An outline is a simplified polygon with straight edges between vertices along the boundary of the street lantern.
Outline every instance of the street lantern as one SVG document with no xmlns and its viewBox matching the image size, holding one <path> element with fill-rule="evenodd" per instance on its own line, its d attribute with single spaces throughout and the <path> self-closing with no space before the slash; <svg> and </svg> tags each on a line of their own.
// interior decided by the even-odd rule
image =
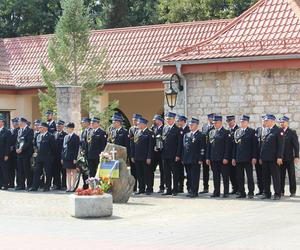
<svg viewBox="0 0 300 250">
<path fill-rule="evenodd" d="M 180 78 L 177 74 L 173 74 L 171 77 L 169 84 L 170 84 L 169 88 L 165 93 L 166 98 L 168 106 L 172 109 L 176 106 L 177 99 L 178 93 L 179 92 L 175 90 L 173 86 L 173 84 L 176 84 L 179 91 L 181 91 L 183 90 L 183 86 L 181 85 Z"/>
</svg>

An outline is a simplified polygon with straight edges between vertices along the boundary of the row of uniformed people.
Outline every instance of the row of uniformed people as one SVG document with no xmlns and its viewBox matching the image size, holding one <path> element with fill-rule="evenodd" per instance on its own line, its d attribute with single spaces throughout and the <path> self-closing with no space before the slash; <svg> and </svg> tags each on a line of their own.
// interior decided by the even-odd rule
<svg viewBox="0 0 300 250">
<path fill-rule="evenodd" d="M 296 132 L 288 127 L 288 117 L 284 116 L 280 120 L 281 129 L 276 125 L 275 116 L 270 114 L 263 116 L 263 126 L 255 130 L 249 127 L 250 116 L 244 115 L 240 118 L 241 128 L 236 124 L 235 116 L 227 116 L 226 121 L 228 125 L 228 129 L 223 128 L 222 117 L 212 114 L 208 114 L 208 123 L 203 126 L 201 132 L 199 128 L 199 120 L 192 118 L 187 127 L 187 117 L 179 116 L 176 124 L 176 114 L 169 112 L 164 119 L 156 114 L 151 131 L 147 127 L 147 120 L 135 114 L 132 121 L 137 124 L 130 128 L 131 133 L 130 140 L 132 169 L 134 166 L 139 186 L 139 193 L 151 194 L 153 190 L 153 176 L 158 163 L 161 175 L 159 192 L 165 195 L 176 195 L 183 190 L 183 166 L 187 174 L 187 187 L 190 197 L 198 196 L 200 170 L 202 165 L 203 173 L 204 190 L 200 193 L 208 193 L 209 168 L 213 169 L 214 191 L 212 197 L 220 197 L 220 185 L 222 176 L 224 187 L 224 198 L 229 197 L 229 179 L 232 185 L 232 194 L 238 194 L 237 198 L 245 198 L 244 177 L 246 172 L 248 187 L 248 198 L 254 198 L 253 166 L 255 166 L 257 175 L 259 191 L 256 195 L 262 195 L 262 198 L 271 198 L 270 184 L 272 177 L 274 188 L 274 199 L 279 199 L 284 193 L 286 171 L 288 170 L 291 196 L 295 196 L 296 190 L 296 184 L 294 160 L 299 157 L 299 144 Z M 166 186 L 166 192 L 163 191 Z"/>
</svg>

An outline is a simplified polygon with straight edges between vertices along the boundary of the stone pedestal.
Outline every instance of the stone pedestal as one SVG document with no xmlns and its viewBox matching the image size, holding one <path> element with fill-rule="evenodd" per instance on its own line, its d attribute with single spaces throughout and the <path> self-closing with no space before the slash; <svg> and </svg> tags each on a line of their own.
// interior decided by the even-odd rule
<svg viewBox="0 0 300 250">
<path fill-rule="evenodd" d="M 111 216 L 113 211 L 112 200 L 112 196 L 109 194 L 98 195 L 86 196 L 81 196 L 74 194 L 73 194 L 69 196 L 70 202 L 70 212 L 71 216 L 78 218 L 99 217 L 106 217 Z"/>
<path fill-rule="evenodd" d="M 79 131 L 80 127 L 81 115 L 81 87 L 79 86 L 73 86 L 63 85 L 61 86 L 56 86 L 57 103 L 58 119 L 62 119 L 63 120 L 67 123 L 68 122 L 73 122 L 75 125 L 75 131 Z"/>
</svg>

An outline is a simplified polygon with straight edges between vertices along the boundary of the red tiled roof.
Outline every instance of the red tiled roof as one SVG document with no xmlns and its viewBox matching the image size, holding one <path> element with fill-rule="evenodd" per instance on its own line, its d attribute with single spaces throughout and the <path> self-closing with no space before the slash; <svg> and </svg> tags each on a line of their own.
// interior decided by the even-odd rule
<svg viewBox="0 0 300 250">
<path fill-rule="evenodd" d="M 240 16 L 235 19 L 227 26 L 206 41 L 201 41 L 197 44 L 171 54 L 161 59 L 162 62 L 165 62 L 210 59 L 223 58 L 230 58 L 256 56 L 275 55 L 279 55 L 300 54 L 300 8 L 299 0 L 261 0 L 250 8 Z"/>
<path fill-rule="evenodd" d="M 109 82 L 123 82 L 155 80 L 161 80 L 165 78 L 160 67 L 154 65 L 160 58 L 185 47 L 192 45 L 202 40 L 209 38 L 228 24 L 230 20 L 221 20 L 217 21 L 205 21 L 185 23 L 158 25 L 93 31 L 91 37 L 92 44 L 100 47 L 104 46 L 107 48 L 107 52 L 110 63 L 110 69 L 107 80 Z M 0 73 L 2 78 L 2 70 L 9 68 L 11 80 L 17 88 L 27 87 L 42 86 L 42 80 L 40 74 L 40 61 L 49 64 L 47 57 L 47 46 L 50 35 L 44 35 L 40 36 L 36 36 L 6 39 L 1 40 L 0 47 L 3 51 L 0 51 Z M 3 66 L 1 54 L 6 54 L 7 60 Z"/>
</svg>

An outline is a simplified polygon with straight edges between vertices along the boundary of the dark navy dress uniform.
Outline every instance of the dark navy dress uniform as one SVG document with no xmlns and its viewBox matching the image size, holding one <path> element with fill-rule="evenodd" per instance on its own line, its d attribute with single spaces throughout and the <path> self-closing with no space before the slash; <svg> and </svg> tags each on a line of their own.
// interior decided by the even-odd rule
<svg viewBox="0 0 300 250">
<path fill-rule="evenodd" d="M 107 143 L 107 134 L 101 128 L 97 128 L 96 130 L 93 129 L 89 132 L 87 142 L 88 140 L 88 152 L 87 157 L 90 174 L 90 177 L 94 177 L 96 174 L 97 168 L 99 164 L 99 156 L 101 152 L 103 152 Z"/>
<path fill-rule="evenodd" d="M 280 168 L 281 172 L 281 193 L 284 194 L 285 190 L 285 182 L 286 172 L 288 172 L 289 182 L 290 194 L 293 195 L 296 193 L 296 184 L 295 167 L 295 163 L 294 165 L 295 158 L 299 158 L 299 144 L 298 137 L 296 131 L 288 127 L 284 132 L 284 147 L 283 160 L 283 164 Z"/>
<path fill-rule="evenodd" d="M 88 150 L 88 136 L 92 129 L 92 128 L 89 127 L 84 129 L 83 130 L 80 135 L 80 153 L 85 159 L 87 162 Z M 82 174 L 83 184 L 83 188 L 86 189 L 88 188 L 88 184 L 86 182 L 87 178 L 88 180 L 88 175 L 83 172 Z M 82 122 L 90 122 L 90 119 L 88 118 L 84 118 L 83 117 Z"/>
<path fill-rule="evenodd" d="M 10 131 L 11 135 L 10 136 L 10 147 L 9 160 L 8 165 L 9 163 L 8 169 L 9 167 L 9 187 L 14 189 L 16 176 L 17 170 L 17 162 L 16 145 L 19 128 L 12 128 Z M 17 182 L 19 181 L 17 180 L 16 180 Z"/>
<path fill-rule="evenodd" d="M 264 131 L 267 129 L 263 127 L 259 127 L 254 131 L 256 132 L 257 144 L 257 154 L 256 159 L 257 157 L 257 162 L 255 166 L 256 175 L 257 177 L 257 186 L 259 190 L 258 195 L 259 195 L 263 194 L 264 190 L 263 192 L 264 187 L 263 180 L 262 166 L 260 162 L 259 163 L 261 149 L 262 141 L 263 143 Z"/>
<path fill-rule="evenodd" d="M 180 158 L 182 150 L 182 136 L 183 132 L 174 124 L 171 127 L 167 125 L 163 127 L 163 148 L 162 153 L 163 165 L 165 173 L 165 180 L 167 191 L 168 192 L 164 193 L 169 195 L 173 193 L 175 196 L 178 192 L 178 180 L 179 176 L 178 169 L 178 165 L 176 161 L 176 157 Z M 173 178 L 173 190 L 172 187 L 172 176 Z"/>
<path fill-rule="evenodd" d="M 224 189 L 224 194 L 226 197 L 229 193 L 229 172 L 230 170 L 228 166 L 223 164 L 223 160 L 226 159 L 228 160 L 231 159 L 231 137 L 230 132 L 223 127 L 219 129 L 215 129 L 210 131 L 208 144 L 207 145 L 207 158 L 210 162 L 213 173 L 214 188 L 214 192 L 213 196 L 220 197 L 220 190 L 221 176 L 222 174 Z"/>
<path fill-rule="evenodd" d="M 74 133 L 70 135 L 66 135 L 64 139 L 62 151 L 61 158 L 63 161 L 63 168 L 66 169 L 74 169 L 76 168 L 76 164 L 74 164 L 74 161 L 76 161 L 78 157 L 79 148 L 80 144 L 80 140 L 79 136 Z"/>
<path fill-rule="evenodd" d="M 203 167 L 203 189 L 204 193 L 207 193 L 209 189 L 209 180 L 210 166 L 206 164 L 206 163 L 204 160 Z M 208 142 L 209 132 L 214 129 L 214 128 L 213 124 L 212 124 L 206 123 L 208 124 L 204 124 L 202 128 L 202 132 L 206 137 L 206 143 Z M 211 116 L 213 114 L 211 114 L 207 116 Z"/>
<path fill-rule="evenodd" d="M 134 159 L 137 172 L 138 184 L 139 192 L 137 193 L 143 193 L 146 191 L 147 193 L 151 193 L 153 192 L 152 181 L 152 164 L 148 165 L 146 161 L 153 158 L 154 142 L 154 136 L 152 131 L 151 131 L 147 128 L 146 127 L 143 131 L 139 130 L 136 133 L 136 138 L 134 143 L 134 147 L 132 149 L 132 156 Z"/>
<path fill-rule="evenodd" d="M 56 146 L 56 151 L 53 168 L 53 184 L 55 185 L 57 189 L 61 189 L 62 187 L 66 187 L 66 173 L 65 169 L 63 169 L 61 162 L 61 155 L 62 155 L 64 139 L 67 134 L 65 131 L 59 131 L 61 132 L 56 131 L 55 133 L 54 131 L 54 135 Z"/>
<path fill-rule="evenodd" d="M 48 121 L 47 123 L 49 127 L 48 132 L 52 134 L 53 134 L 57 131 L 56 126 L 56 124 L 54 120 L 50 120 L 52 121 Z"/>
<path fill-rule="evenodd" d="M 126 154 L 130 155 L 129 139 L 128 132 L 124 127 L 120 127 L 119 129 L 113 129 L 111 133 L 113 134 L 110 136 L 111 140 L 111 143 L 125 147 L 126 147 L 128 153 Z"/>
<path fill-rule="evenodd" d="M 244 129 L 241 128 L 236 132 L 234 136 L 233 156 L 232 158 L 237 162 L 236 169 L 238 183 L 238 187 L 239 197 L 244 197 L 246 196 L 244 184 L 245 184 L 244 176 L 246 171 L 248 187 L 248 192 L 249 198 L 253 198 L 254 192 L 254 185 L 253 172 L 252 159 L 256 159 L 257 155 L 257 141 L 254 129 L 248 127 Z"/>
<path fill-rule="evenodd" d="M 231 160 L 232 160 L 230 157 L 229 162 L 229 164 L 228 165 L 230 170 L 229 177 L 230 175 L 230 180 L 232 187 L 232 193 L 237 193 L 238 189 L 238 182 L 237 178 L 236 167 L 232 165 Z M 231 141 L 231 149 L 233 149 L 234 143 L 234 135 L 235 131 L 239 128 L 238 125 L 233 126 L 235 127 L 229 129 Z M 227 120 L 229 116 L 230 117 L 229 115 L 227 118 Z M 233 116 L 235 120 L 235 118 L 233 115 L 232 118 Z M 232 151 L 231 154 L 229 155 L 232 155 Z"/>
<path fill-rule="evenodd" d="M 46 181 L 43 189 L 47 192 L 50 188 L 52 176 L 52 165 L 55 157 L 56 151 L 55 137 L 49 132 L 47 132 L 43 134 L 39 134 L 40 139 L 37 139 L 37 143 L 38 142 L 36 146 L 37 150 L 36 165 L 34 174 L 32 190 L 33 191 L 37 190 L 40 184 L 40 178 L 44 170 L 45 172 Z"/>
<path fill-rule="evenodd" d="M 199 162 L 205 161 L 205 156 L 206 138 L 204 134 L 203 135 L 198 129 L 197 131 L 188 133 L 184 135 L 183 141 L 183 145 L 182 162 L 187 170 L 187 178 L 190 186 L 189 190 L 192 198 L 198 196 L 199 185 L 200 175 L 200 170 L 201 166 Z"/>
<path fill-rule="evenodd" d="M 10 134 L 9 130 L 4 127 L 0 128 L 0 188 L 7 189 L 9 184 L 9 177 L 8 164 L 8 160 L 10 149 Z M 5 157 L 7 157 L 6 161 L 5 158 Z"/>
<path fill-rule="evenodd" d="M 185 168 L 181 161 L 179 161 L 178 163 L 177 161 L 179 173 L 179 178 L 178 183 L 179 181 L 178 191 L 182 193 L 184 189 L 184 168 Z M 181 141 L 183 144 L 183 139 L 184 135 L 190 132 L 188 125 L 187 124 L 184 128 L 180 128 L 182 138 Z M 186 185 L 188 190 L 190 189 L 190 184 L 188 180 L 187 179 Z M 181 149 L 183 146 L 182 144 Z"/>
<path fill-rule="evenodd" d="M 25 189 L 25 185 L 28 189 L 32 186 L 32 177 L 31 162 L 31 158 L 33 154 L 33 145 L 34 137 L 33 139 L 34 134 L 33 130 L 27 126 L 22 129 L 22 128 L 19 129 L 18 134 L 16 146 L 16 149 L 21 149 L 22 151 L 23 152 L 17 154 L 17 164 L 18 168 L 17 172 L 18 178 L 17 176 L 18 181 L 16 189 L 18 190 Z M 26 181 L 26 185 L 25 184 Z"/>
<path fill-rule="evenodd" d="M 154 135 L 155 142 L 154 145 L 154 150 L 152 162 L 152 179 L 151 184 L 153 188 L 154 184 L 154 177 L 157 166 L 159 166 L 160 178 L 160 183 L 159 188 L 160 192 L 163 192 L 165 188 L 164 173 L 163 165 L 162 160 L 162 137 L 163 129 L 164 125 L 159 126 L 161 127 L 155 126 L 154 126 L 150 129 L 153 131 Z"/>
<path fill-rule="evenodd" d="M 280 170 L 280 166 L 277 165 L 277 158 L 283 159 L 284 147 L 284 134 L 283 130 L 276 125 L 271 128 L 269 128 L 267 133 L 262 143 L 261 150 L 260 159 L 262 160 L 263 176 L 264 188 L 265 198 L 271 198 L 270 184 L 271 185 L 271 177 L 272 177 L 275 194 L 275 197 L 280 198 L 281 196 Z M 273 117 L 265 119 L 273 119 Z M 275 121 L 275 116 L 274 119 Z"/>
</svg>

